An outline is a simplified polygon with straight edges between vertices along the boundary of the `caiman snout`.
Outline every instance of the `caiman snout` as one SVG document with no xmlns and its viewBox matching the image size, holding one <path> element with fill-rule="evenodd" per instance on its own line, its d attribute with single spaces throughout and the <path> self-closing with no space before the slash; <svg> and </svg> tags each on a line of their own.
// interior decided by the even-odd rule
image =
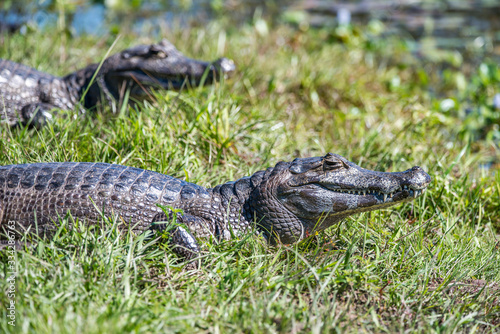
<svg viewBox="0 0 500 334">
<path fill-rule="evenodd" d="M 403 172 L 397 173 L 391 173 L 396 179 L 399 183 L 402 188 L 406 187 L 414 189 L 421 189 L 426 187 L 432 180 L 429 174 L 426 173 L 420 166 L 415 166 Z"/>
<path fill-rule="evenodd" d="M 218 73 L 223 73 L 225 78 L 229 77 L 233 75 L 236 69 L 235 63 L 231 60 L 227 58 L 223 57 L 224 58 L 220 58 L 213 63 L 213 69 Z"/>
</svg>

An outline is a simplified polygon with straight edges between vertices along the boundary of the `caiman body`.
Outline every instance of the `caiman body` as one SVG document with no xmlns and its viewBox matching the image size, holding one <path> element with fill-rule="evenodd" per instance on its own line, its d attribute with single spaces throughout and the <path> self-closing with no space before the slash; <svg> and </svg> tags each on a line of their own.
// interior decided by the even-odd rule
<svg viewBox="0 0 500 334">
<path fill-rule="evenodd" d="M 11 61 L 0 59 L 0 120 L 12 125 L 31 122 L 34 126 L 40 126 L 53 117 L 52 109 L 77 110 L 83 111 L 94 108 L 99 104 L 115 106 L 122 100 L 128 90 L 132 100 L 142 100 L 151 96 L 150 89 L 177 89 L 211 83 L 221 75 L 227 76 L 234 72 L 235 66 L 231 59 L 221 58 L 213 62 L 205 62 L 187 58 L 171 44 L 166 39 L 157 44 L 136 46 L 108 57 L 99 69 L 99 64 L 93 64 L 63 77 L 57 77 Z"/>
<path fill-rule="evenodd" d="M 103 220 L 102 216 L 119 216 L 126 229 L 131 227 L 138 232 L 165 227 L 166 223 L 152 224 L 171 220 L 156 204 L 183 210 L 176 220 L 188 229 L 178 226 L 170 233 L 172 244 L 179 254 L 189 258 L 200 252 L 196 239 L 213 236 L 215 240 L 227 239 L 255 228 L 272 244 L 279 242 L 290 243 L 302 240 L 316 231 L 321 231 L 349 216 L 360 212 L 375 210 L 413 199 L 423 193 L 431 179 L 420 167 L 414 167 L 404 172 L 394 173 L 377 172 L 364 169 L 338 155 L 330 153 L 322 157 L 296 159 L 291 162 L 280 162 L 274 167 L 237 180 L 208 189 L 161 174 L 141 169 L 103 163 L 43 163 L 5 166 L 0 167 L 0 222 L 5 237 L 8 224 L 14 224 L 18 232 L 29 231 L 48 236 L 56 227 L 56 221 L 70 212 L 74 218 L 93 224 Z"/>
</svg>

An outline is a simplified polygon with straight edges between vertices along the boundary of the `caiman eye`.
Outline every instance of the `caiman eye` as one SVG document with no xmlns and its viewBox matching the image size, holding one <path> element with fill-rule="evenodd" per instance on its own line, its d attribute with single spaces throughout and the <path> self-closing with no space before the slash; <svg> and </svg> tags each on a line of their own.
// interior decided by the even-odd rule
<svg viewBox="0 0 500 334">
<path fill-rule="evenodd" d="M 149 50 L 149 54 L 153 56 L 155 56 L 159 58 L 167 58 L 168 56 L 168 55 L 164 50 L 160 49 L 159 49 L 157 45 L 151 45 L 150 49 Z"/>
<path fill-rule="evenodd" d="M 159 58 L 167 58 L 168 56 L 165 52 L 161 51 L 159 51 L 154 54 Z"/>
<path fill-rule="evenodd" d="M 342 168 L 346 168 L 347 170 L 348 166 L 343 161 L 332 154 L 329 154 L 325 156 L 323 163 L 323 169 L 326 170 L 334 170 Z"/>
<path fill-rule="evenodd" d="M 323 165 L 323 169 L 326 170 L 334 170 L 339 169 L 344 167 L 344 165 L 342 161 L 325 161 Z"/>
</svg>

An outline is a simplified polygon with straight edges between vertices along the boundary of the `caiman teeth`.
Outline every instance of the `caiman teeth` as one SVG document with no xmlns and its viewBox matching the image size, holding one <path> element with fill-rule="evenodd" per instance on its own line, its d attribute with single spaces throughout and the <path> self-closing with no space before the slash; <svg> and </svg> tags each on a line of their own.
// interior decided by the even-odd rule
<svg viewBox="0 0 500 334">
<path fill-rule="evenodd" d="M 359 189 L 361 190 L 353 189 L 336 189 L 334 190 L 343 193 L 353 194 L 361 196 L 372 195 L 379 196 L 383 196 L 383 202 L 387 202 L 387 198 L 392 198 L 397 192 L 408 191 L 410 196 L 416 198 L 424 193 L 426 189 L 425 187 L 421 189 L 413 189 L 406 185 L 404 185 L 395 190 L 391 192 L 386 193 L 382 191 L 373 190 L 367 189 Z"/>
</svg>

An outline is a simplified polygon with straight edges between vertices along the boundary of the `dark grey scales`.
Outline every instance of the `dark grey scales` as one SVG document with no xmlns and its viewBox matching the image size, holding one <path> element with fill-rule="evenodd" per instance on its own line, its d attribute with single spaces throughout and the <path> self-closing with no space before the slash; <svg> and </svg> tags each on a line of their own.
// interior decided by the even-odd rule
<svg viewBox="0 0 500 334">
<path fill-rule="evenodd" d="M 195 238 L 213 237 L 217 240 L 226 240 L 231 238 L 232 233 L 239 234 L 252 230 L 255 226 L 271 244 L 297 242 L 317 231 L 323 230 L 349 216 L 357 213 L 379 209 L 414 199 L 423 193 L 431 180 L 430 176 L 419 167 L 414 167 L 404 172 L 379 172 L 363 169 L 339 155 L 329 153 L 323 157 L 299 158 L 289 162 L 280 162 L 274 167 L 237 180 L 208 189 L 165 175 L 141 169 L 103 163 L 43 163 L 5 166 L 0 167 L 0 223 L 4 234 L 9 221 L 15 221 L 17 231 L 34 230 L 36 216 L 39 234 L 49 235 L 59 217 L 64 217 L 68 211 L 75 217 L 93 224 L 103 219 L 97 208 L 103 208 L 105 215 L 117 214 L 138 232 L 155 228 L 164 229 L 166 224 L 152 224 L 169 220 L 156 203 L 184 210 L 176 219 L 189 228 L 177 227 L 170 233 L 173 248 L 184 257 L 191 258 L 201 251 Z"/>
<path fill-rule="evenodd" d="M 221 58 L 213 62 L 205 62 L 187 58 L 170 43 L 166 39 L 157 44 L 136 46 L 113 55 L 104 61 L 94 81 L 92 79 L 100 64 L 93 64 L 63 77 L 57 77 L 11 61 L 0 59 L 0 122 L 6 122 L 11 125 L 30 123 L 38 127 L 44 124 L 53 117 L 52 109 L 75 110 L 83 111 L 94 108 L 99 104 L 116 106 L 116 102 L 121 102 L 127 89 L 130 89 L 130 97 L 138 101 L 149 97 L 151 88 L 162 89 L 180 89 L 184 87 L 199 86 L 206 71 L 206 84 L 211 83 L 221 75 L 227 76 L 232 74 L 235 70 L 234 62 L 226 58 Z"/>
</svg>

